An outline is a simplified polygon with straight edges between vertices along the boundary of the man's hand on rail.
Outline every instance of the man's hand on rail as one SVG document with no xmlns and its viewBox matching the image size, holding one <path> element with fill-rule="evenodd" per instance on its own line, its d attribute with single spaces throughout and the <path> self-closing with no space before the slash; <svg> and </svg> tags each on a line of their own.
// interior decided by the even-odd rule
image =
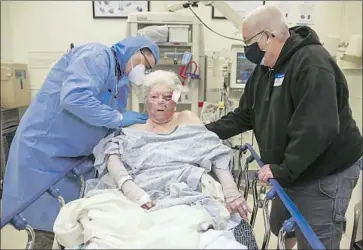
<svg viewBox="0 0 363 250">
<path fill-rule="evenodd" d="M 273 179 L 274 178 L 269 164 L 265 165 L 261 168 L 259 169 L 258 174 L 258 179 L 263 182 L 268 183 L 269 179 Z"/>
<path fill-rule="evenodd" d="M 227 210 L 228 210 L 230 214 L 239 213 L 239 214 L 244 220 L 248 220 L 248 214 L 251 213 L 251 210 L 248 205 L 246 201 L 243 197 L 244 196 L 239 196 L 238 198 L 228 202 L 227 200 Z"/>
</svg>

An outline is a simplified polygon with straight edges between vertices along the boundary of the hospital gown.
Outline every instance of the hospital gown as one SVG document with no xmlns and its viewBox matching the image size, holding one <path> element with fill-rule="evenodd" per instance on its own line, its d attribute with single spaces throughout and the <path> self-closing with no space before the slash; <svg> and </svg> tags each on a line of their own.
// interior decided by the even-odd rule
<svg viewBox="0 0 363 250">
<path fill-rule="evenodd" d="M 204 195 L 201 191 L 200 181 L 203 174 L 210 172 L 213 167 L 229 170 L 230 165 L 233 155 L 233 153 L 229 147 L 223 145 L 215 134 L 209 131 L 202 125 L 184 125 L 178 127 L 169 134 L 157 134 L 146 131 L 137 130 L 132 128 L 124 128 L 116 134 L 111 134 L 100 142 L 96 147 L 94 151 L 95 159 L 95 166 L 100 176 L 99 180 L 92 179 L 87 182 L 86 195 L 87 197 L 87 192 L 93 189 L 108 189 L 117 188 L 117 184 L 107 172 L 107 165 L 108 155 L 115 154 L 119 154 L 123 163 L 128 170 L 135 183 L 141 188 L 147 192 L 152 200 L 156 201 L 155 209 L 165 208 L 183 204 L 200 206 L 206 209 L 215 220 L 217 229 L 226 226 L 222 218 L 220 218 L 221 207 L 220 203 L 208 196 Z"/>
</svg>

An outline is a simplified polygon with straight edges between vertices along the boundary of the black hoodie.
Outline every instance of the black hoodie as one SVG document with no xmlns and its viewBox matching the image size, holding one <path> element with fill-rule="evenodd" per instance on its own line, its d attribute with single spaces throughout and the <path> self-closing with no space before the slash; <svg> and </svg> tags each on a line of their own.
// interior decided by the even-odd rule
<svg viewBox="0 0 363 250">
<path fill-rule="evenodd" d="M 317 34 L 310 28 L 306 26 L 298 26 L 290 29 L 290 36 L 284 45 L 276 63 L 273 69 L 263 66 L 257 66 L 247 82 L 244 93 L 240 100 L 239 107 L 215 122 L 205 125 L 208 129 L 214 132 L 222 139 L 226 139 L 243 132 L 253 129 L 258 143 L 261 156 L 264 163 L 271 164 L 271 168 L 274 178 L 285 187 L 307 181 L 316 179 L 342 170 L 354 164 L 362 155 L 362 137 L 353 118 L 349 103 L 349 94 L 346 79 L 334 60 L 320 43 Z"/>
</svg>

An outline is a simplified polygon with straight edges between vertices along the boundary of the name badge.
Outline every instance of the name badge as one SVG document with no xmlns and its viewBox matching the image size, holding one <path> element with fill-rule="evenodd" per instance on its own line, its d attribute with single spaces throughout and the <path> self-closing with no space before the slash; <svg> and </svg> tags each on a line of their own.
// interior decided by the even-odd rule
<svg viewBox="0 0 363 250">
<path fill-rule="evenodd" d="M 274 86 L 281 86 L 284 79 L 285 74 L 277 74 L 275 75 Z"/>
</svg>

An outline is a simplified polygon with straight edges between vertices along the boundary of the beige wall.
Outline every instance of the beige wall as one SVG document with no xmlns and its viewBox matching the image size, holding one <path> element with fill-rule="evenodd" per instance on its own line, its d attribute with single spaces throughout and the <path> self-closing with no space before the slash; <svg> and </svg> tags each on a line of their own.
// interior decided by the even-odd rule
<svg viewBox="0 0 363 250">
<path fill-rule="evenodd" d="M 71 42 L 78 44 L 89 42 L 98 42 L 110 45 L 125 37 L 126 33 L 126 19 L 92 19 L 92 3 L 88 1 L 1 1 L 1 59 L 28 63 L 29 68 L 30 86 L 33 95 L 38 91 L 48 71 L 50 64 L 35 68 L 30 55 L 35 52 L 47 54 L 44 64 L 52 58 L 57 59 L 68 47 Z M 317 1 L 314 13 L 314 28 L 323 41 L 327 35 L 339 36 L 342 41 L 348 41 L 351 34 L 362 34 L 362 1 Z M 345 71 L 351 91 L 351 102 L 354 115 L 361 128 L 362 120 L 361 71 Z M 219 20 L 211 19 L 211 8 L 199 3 L 198 9 L 194 9 L 206 23 L 215 30 L 225 35 L 232 36 L 237 32 L 234 26 L 226 20 Z M 229 48 L 235 42 L 218 36 L 204 28 L 205 46 L 205 51 L 217 51 Z M 151 11 L 167 11 L 168 4 L 175 4 L 181 1 L 151 1 Z M 295 22 L 299 12 L 299 2 L 293 1 L 290 6 Z M 267 1 L 267 4 L 278 4 L 278 1 Z M 191 13 L 187 9 L 179 12 Z"/>
</svg>

